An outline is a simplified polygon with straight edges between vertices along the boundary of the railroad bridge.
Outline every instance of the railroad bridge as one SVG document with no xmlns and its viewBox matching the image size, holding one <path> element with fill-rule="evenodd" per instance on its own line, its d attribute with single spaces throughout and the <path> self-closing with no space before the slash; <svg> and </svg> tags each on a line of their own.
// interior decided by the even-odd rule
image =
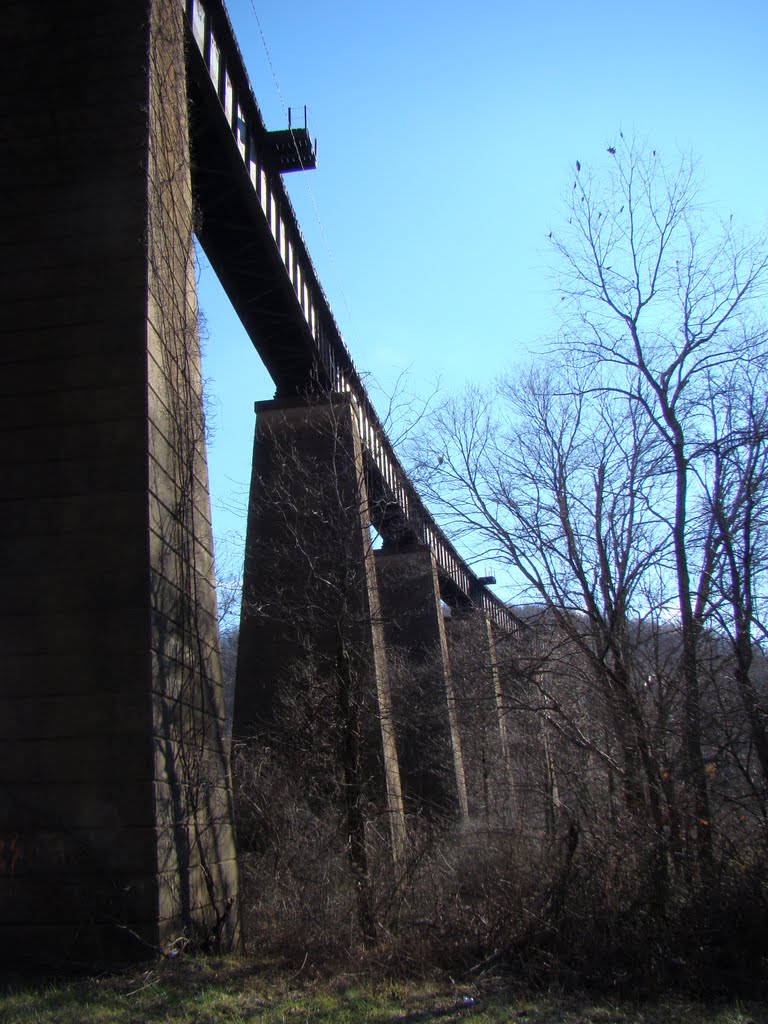
<svg viewBox="0 0 768 1024">
<path fill-rule="evenodd" d="M 441 604 L 462 610 L 492 654 L 492 630 L 514 631 L 511 614 L 469 567 L 434 521 L 397 458 L 341 336 L 302 238 L 281 174 L 311 164 L 314 149 L 303 128 L 277 133 L 265 128 L 222 0 L 82 0 L 76 6 L 13 0 L 6 7 L 2 182 L 2 490 L 0 514 L 3 571 L 0 698 L 3 751 L 0 797 L 0 955 L 37 961 L 148 954 L 195 930 L 225 947 L 238 944 L 237 872 L 219 654 L 195 296 L 193 233 L 201 244 L 276 386 L 275 398 L 257 403 L 234 730 L 238 739 L 274 729 L 279 675 L 300 678 L 300 648 L 311 618 L 297 610 L 297 550 L 315 566 L 337 558 L 339 534 L 350 559 L 356 645 L 365 654 L 375 726 L 369 730 L 374 768 L 390 823 L 393 857 L 405 841 L 409 809 L 466 817 L 472 810 Z M 393 650 L 415 663 L 428 663 L 429 734 L 398 735 L 392 663 Z M 502 747 L 507 729 L 499 673 L 488 673 Z M 338 657 L 339 637 L 318 624 L 318 648 Z M 371 551 L 370 524 L 383 539 L 382 551 Z"/>
</svg>

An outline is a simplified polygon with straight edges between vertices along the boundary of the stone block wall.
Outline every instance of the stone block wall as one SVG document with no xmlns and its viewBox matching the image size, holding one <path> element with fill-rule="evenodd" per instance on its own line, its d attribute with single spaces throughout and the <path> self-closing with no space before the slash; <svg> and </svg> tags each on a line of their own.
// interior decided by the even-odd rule
<svg viewBox="0 0 768 1024">
<path fill-rule="evenodd" d="M 13 1 L 4 8 L 7 72 L 3 82 L 0 241 L 3 250 L 0 433 L 0 537 L 4 585 L 0 599 L 0 728 L 4 732 L 0 788 L 0 956 L 39 962 L 150 954 L 183 933 L 237 942 L 236 877 L 220 680 L 196 330 L 181 6 L 172 0 L 27 4 Z"/>
</svg>

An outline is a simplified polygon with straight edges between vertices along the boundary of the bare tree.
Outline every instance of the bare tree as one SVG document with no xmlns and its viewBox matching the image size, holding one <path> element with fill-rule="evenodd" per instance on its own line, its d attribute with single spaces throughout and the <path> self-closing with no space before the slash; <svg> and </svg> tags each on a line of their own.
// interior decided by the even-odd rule
<svg viewBox="0 0 768 1024">
<path fill-rule="evenodd" d="M 565 342 L 578 359 L 600 370 L 599 389 L 616 395 L 644 418 L 656 440 L 670 499 L 656 511 L 669 537 L 673 557 L 670 574 L 681 638 L 680 674 L 684 693 L 684 771 L 691 794 L 691 813 L 698 858 L 705 870 L 711 859 L 711 817 L 700 727 L 700 687 L 697 648 L 709 600 L 720 538 L 712 518 L 702 524 L 696 514 L 698 464 L 712 441 L 712 421 L 706 414 L 709 389 L 765 344 L 765 331 L 754 326 L 752 310 L 765 285 L 768 256 L 765 239 L 749 240 L 735 231 L 731 222 L 715 226 L 701 208 L 696 168 L 688 158 L 670 172 L 657 155 L 622 139 L 608 149 L 612 161 L 606 174 L 577 173 L 569 197 L 568 226 L 552 238 L 561 266 L 561 296 L 568 310 Z"/>
<path fill-rule="evenodd" d="M 656 529 L 654 506 L 659 484 L 656 449 L 647 426 L 635 412 L 618 416 L 614 396 L 598 394 L 591 387 L 593 378 L 572 367 L 565 373 L 553 365 L 502 381 L 492 397 L 473 392 L 443 408 L 435 433 L 441 441 L 440 462 L 431 454 L 431 487 L 455 523 L 511 568 L 520 583 L 520 597 L 538 602 L 541 612 L 526 675 L 534 684 L 546 729 L 597 762 L 623 788 L 623 806 L 641 833 L 650 836 L 656 888 L 662 901 L 665 882 L 665 817 L 660 767 L 643 712 L 634 656 L 638 636 L 632 619 L 642 613 L 642 583 L 649 569 L 665 556 L 665 542 Z M 550 748 L 546 769 L 552 791 L 553 762 Z"/>
<path fill-rule="evenodd" d="M 608 167 L 595 173 L 579 164 L 568 192 L 563 227 L 550 235 L 556 258 L 563 328 L 550 353 L 555 362 L 503 380 L 488 395 L 475 390 L 443 406 L 432 432 L 439 443 L 422 447 L 421 475 L 456 527 L 475 539 L 478 551 L 510 566 L 522 600 L 538 600 L 589 660 L 621 756 L 619 765 L 627 809 L 644 806 L 659 838 L 670 819 L 669 801 L 674 798 L 689 866 L 707 875 L 712 865 L 712 820 L 702 726 L 700 646 L 708 621 L 725 593 L 752 608 L 743 578 L 759 549 L 761 520 L 747 496 L 762 500 L 762 467 L 744 460 L 744 427 L 729 426 L 723 396 L 735 394 L 734 378 L 766 360 L 766 333 L 755 312 L 768 272 L 768 250 L 764 238 L 750 239 L 708 216 L 700 200 L 696 168 L 687 157 L 671 172 L 655 154 L 622 139 L 608 149 Z M 677 640 L 672 666 L 655 675 L 647 670 L 647 631 L 638 627 L 644 620 L 675 625 Z M 680 750 L 669 756 L 654 738 L 644 677 L 653 676 L 657 706 L 680 731 Z M 764 721 L 746 682 L 741 683 L 757 744 Z M 742 611 L 739 625 L 742 662 L 751 648 Z M 761 383 L 752 405 L 754 411 L 766 393 Z M 606 758 L 596 737 L 582 737 Z"/>
</svg>

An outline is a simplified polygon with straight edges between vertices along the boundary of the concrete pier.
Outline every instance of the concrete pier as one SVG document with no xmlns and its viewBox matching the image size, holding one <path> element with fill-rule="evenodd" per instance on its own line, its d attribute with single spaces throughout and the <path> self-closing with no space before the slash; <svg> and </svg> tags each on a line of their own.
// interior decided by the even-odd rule
<svg viewBox="0 0 768 1024">
<path fill-rule="evenodd" d="M 0 958 L 46 962 L 150 955 L 182 936 L 224 948 L 238 943 L 237 894 L 227 757 L 222 738 L 223 721 L 196 323 L 182 6 L 173 0 L 111 4 L 86 0 L 72 7 L 44 0 L 34 5 L 13 2 L 5 8 L 4 153 L 0 166 L 3 272 L 0 278 L 3 330 L 0 415 L 2 479 L 0 514 L 4 584 L 0 603 L 2 774 L 0 793 Z"/>
<path fill-rule="evenodd" d="M 405 548 L 386 548 L 376 552 L 376 565 L 385 637 L 393 686 L 393 705 L 406 806 L 410 811 L 467 817 L 468 811 L 464 765 L 435 560 L 430 548 L 415 545 Z"/>
<path fill-rule="evenodd" d="M 277 747 L 294 744 L 299 733 L 307 736 L 308 748 L 295 755 L 310 760 L 325 750 L 327 758 L 361 757 L 362 782 L 368 798 L 387 809 L 394 851 L 398 857 L 404 843 L 404 820 L 395 734 L 390 707 L 389 681 L 369 525 L 367 499 L 359 435 L 349 396 L 333 395 L 310 400 L 286 399 L 258 403 L 249 509 L 233 733 L 236 741 L 253 738 Z"/>
<path fill-rule="evenodd" d="M 509 822 L 514 816 L 514 777 L 511 764 L 511 727 L 509 703 L 497 655 L 493 624 L 480 609 L 466 608 L 454 611 L 447 623 L 448 648 L 451 664 L 459 730 L 467 768 L 466 777 L 470 815 L 474 820 L 496 825 Z"/>
</svg>

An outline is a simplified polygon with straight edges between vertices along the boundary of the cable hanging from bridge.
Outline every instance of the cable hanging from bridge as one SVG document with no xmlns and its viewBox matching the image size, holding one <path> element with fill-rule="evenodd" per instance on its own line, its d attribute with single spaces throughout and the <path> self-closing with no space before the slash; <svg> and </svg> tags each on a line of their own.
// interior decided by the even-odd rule
<svg viewBox="0 0 768 1024">
<path fill-rule="evenodd" d="M 357 340 L 357 333 L 354 320 L 335 258 L 331 249 L 318 206 L 308 176 L 303 175 L 304 180 L 335 279 L 347 314 L 350 331 L 351 340 L 354 344 Z M 282 92 L 276 70 L 266 38 L 255 5 L 255 0 L 250 0 L 250 6 L 262 43 L 281 106 L 284 114 L 289 121 L 289 127 L 299 163 L 304 168 L 302 157 L 300 149 L 295 140 L 293 131 L 290 127 L 290 111 Z"/>
</svg>

